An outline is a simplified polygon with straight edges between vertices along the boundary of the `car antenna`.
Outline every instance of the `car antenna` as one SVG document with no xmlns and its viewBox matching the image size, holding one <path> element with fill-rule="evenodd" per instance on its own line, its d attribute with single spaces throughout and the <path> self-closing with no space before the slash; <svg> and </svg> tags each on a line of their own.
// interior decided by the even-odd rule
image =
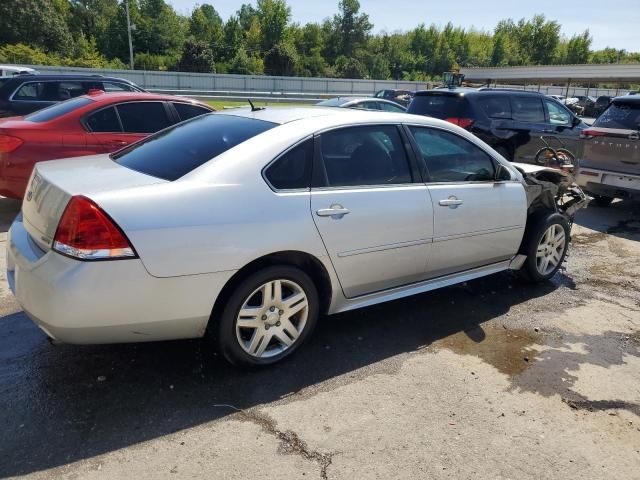
<svg viewBox="0 0 640 480">
<path fill-rule="evenodd" d="M 253 112 L 263 110 L 265 110 L 266 107 L 256 107 L 251 100 L 252 99 L 248 99 L 248 101 L 251 107 L 251 111 Z"/>
</svg>

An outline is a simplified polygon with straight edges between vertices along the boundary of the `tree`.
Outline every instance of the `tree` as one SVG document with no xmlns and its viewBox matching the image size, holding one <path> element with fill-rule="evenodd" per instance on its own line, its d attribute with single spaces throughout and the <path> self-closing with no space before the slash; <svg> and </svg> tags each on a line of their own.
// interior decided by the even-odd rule
<svg viewBox="0 0 640 480">
<path fill-rule="evenodd" d="M 363 79 L 367 77 L 367 72 L 365 66 L 358 60 L 354 58 L 348 58 L 345 56 L 340 56 L 336 61 L 336 72 L 338 76 L 342 78 L 357 79 Z"/>
<path fill-rule="evenodd" d="M 272 75 L 289 76 L 293 74 L 295 70 L 298 58 L 294 47 L 287 43 L 278 43 L 271 48 L 267 53 L 264 60 L 265 73 Z"/>
<path fill-rule="evenodd" d="M 194 40 L 204 42 L 211 46 L 212 50 L 216 50 L 218 46 L 222 45 L 224 36 L 222 19 L 214 7 L 208 4 L 203 4 L 193 10 L 192 14 L 189 20 L 189 33 Z"/>
<path fill-rule="evenodd" d="M 566 63 L 571 64 L 580 64 L 587 63 L 589 59 L 590 47 L 592 42 L 592 38 L 588 29 L 581 34 L 572 36 L 567 45 Z"/>
<path fill-rule="evenodd" d="M 67 11 L 64 6 L 69 6 L 67 2 L 44 0 L 5 0 L 0 2 L 0 44 L 14 44 L 22 42 L 41 48 L 46 51 L 62 54 L 70 54 L 72 49 L 72 37 L 67 24 Z"/>
<path fill-rule="evenodd" d="M 269 51 L 277 45 L 282 43 L 285 39 L 286 28 L 291 15 L 290 7 L 286 4 L 285 0 L 258 0 L 257 5 L 257 10 L 260 21 L 261 28 L 263 36 L 262 41 L 262 47 L 263 51 Z M 267 64 L 266 57 L 265 64 Z"/>
<path fill-rule="evenodd" d="M 367 14 L 359 14 L 360 4 L 358 0 L 341 0 L 339 4 L 340 13 L 334 16 L 334 24 L 338 32 L 340 41 L 340 54 L 351 58 L 357 50 L 364 47 L 368 36 L 373 27 Z"/>
<path fill-rule="evenodd" d="M 245 49 L 240 47 L 231 61 L 229 66 L 228 73 L 251 75 L 264 74 L 264 68 L 262 60 L 256 57 L 248 55 Z"/>
<path fill-rule="evenodd" d="M 204 42 L 188 40 L 185 44 L 178 66 L 180 71 L 190 72 L 211 73 L 216 73 L 214 58 L 211 48 Z"/>
<path fill-rule="evenodd" d="M 236 14 L 239 20 L 241 26 L 244 31 L 249 30 L 254 20 L 259 19 L 258 11 L 250 4 L 242 4 L 240 8 Z"/>
<path fill-rule="evenodd" d="M 174 9 L 163 0 L 139 0 L 140 18 L 136 24 L 135 36 L 136 50 L 156 54 L 163 54 L 176 52 L 180 52 L 184 43 L 188 27 L 188 22 L 184 18 L 177 15 Z"/>
<path fill-rule="evenodd" d="M 237 17 L 231 15 L 224 26 L 224 34 L 225 50 L 223 53 L 222 58 L 231 59 L 235 57 L 239 49 L 243 48 L 244 36 L 240 23 Z"/>
</svg>

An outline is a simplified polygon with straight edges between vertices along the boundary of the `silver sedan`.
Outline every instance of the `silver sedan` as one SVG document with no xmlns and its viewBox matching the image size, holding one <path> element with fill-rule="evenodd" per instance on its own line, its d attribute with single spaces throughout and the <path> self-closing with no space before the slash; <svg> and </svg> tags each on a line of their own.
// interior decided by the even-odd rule
<svg viewBox="0 0 640 480">
<path fill-rule="evenodd" d="M 130 342 L 202 337 L 210 333 L 227 359 L 238 365 L 271 364 L 291 354 L 309 337 L 320 316 L 363 307 L 511 269 L 520 269 L 530 280 L 543 281 L 554 275 L 564 260 L 569 240 L 569 212 L 542 200 L 540 185 L 469 133 L 446 122 L 425 117 L 329 108 L 271 108 L 262 110 L 236 109 L 202 116 L 170 128 L 111 155 L 101 155 L 37 164 L 31 177 L 22 210 L 9 231 L 8 282 L 26 313 L 50 338 L 71 344 Z"/>
</svg>

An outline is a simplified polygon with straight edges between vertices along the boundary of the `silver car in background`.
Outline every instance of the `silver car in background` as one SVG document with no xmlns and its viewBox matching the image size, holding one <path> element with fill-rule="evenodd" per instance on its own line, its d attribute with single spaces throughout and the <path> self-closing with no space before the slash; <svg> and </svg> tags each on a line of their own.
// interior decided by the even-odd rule
<svg viewBox="0 0 640 480">
<path fill-rule="evenodd" d="M 271 364 L 293 353 L 309 337 L 320 315 L 347 311 L 516 268 L 532 281 L 543 281 L 554 275 L 563 262 L 569 242 L 569 217 L 585 200 L 555 171 L 530 165 L 521 171 L 471 134 L 447 122 L 423 116 L 320 108 L 237 109 L 201 116 L 165 130 L 116 153 L 36 164 L 21 211 L 8 233 L 8 281 L 27 315 L 53 339 L 71 343 L 133 342 L 201 337 L 210 332 L 227 359 L 240 366 Z M 572 190 L 576 194 L 573 203 L 565 200 Z"/>
</svg>

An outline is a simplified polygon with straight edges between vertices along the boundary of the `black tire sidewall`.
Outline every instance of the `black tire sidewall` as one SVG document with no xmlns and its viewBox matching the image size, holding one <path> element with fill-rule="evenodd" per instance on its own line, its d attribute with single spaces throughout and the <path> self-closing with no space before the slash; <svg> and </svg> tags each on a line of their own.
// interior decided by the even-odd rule
<svg viewBox="0 0 640 480">
<path fill-rule="evenodd" d="M 257 367 L 276 363 L 291 355 L 309 338 L 317 323 L 319 312 L 319 301 L 317 289 L 309 276 L 300 269 L 290 266 L 271 266 L 258 271 L 248 276 L 239 283 L 228 299 L 222 312 L 218 319 L 212 319 L 218 323 L 215 327 L 216 334 L 215 338 L 218 349 L 229 362 L 240 367 Z M 278 355 L 263 359 L 256 358 L 246 353 L 239 344 L 236 336 L 235 325 L 238 313 L 247 297 L 257 288 L 271 280 L 282 279 L 290 280 L 298 284 L 305 292 L 308 302 L 308 318 L 304 329 L 295 343 L 285 351 Z"/>
<path fill-rule="evenodd" d="M 537 218 L 532 220 L 532 224 L 527 230 L 523 253 L 528 256 L 523 269 L 527 279 L 534 282 L 540 282 L 547 281 L 555 275 L 563 263 L 567 253 L 570 241 L 570 232 L 569 225 L 565 217 L 555 212 L 541 215 Z M 536 258 L 537 248 L 542 237 L 549 227 L 555 224 L 561 225 L 565 233 L 565 246 L 560 260 L 554 270 L 546 275 L 542 275 L 537 269 L 537 260 Z"/>
</svg>

